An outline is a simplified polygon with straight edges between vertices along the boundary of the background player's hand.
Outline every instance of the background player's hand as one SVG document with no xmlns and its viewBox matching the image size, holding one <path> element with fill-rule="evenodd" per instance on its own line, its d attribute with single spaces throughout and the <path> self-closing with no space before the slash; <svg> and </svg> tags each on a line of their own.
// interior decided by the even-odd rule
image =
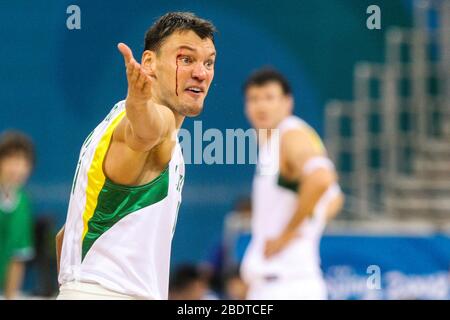
<svg viewBox="0 0 450 320">
<path fill-rule="evenodd" d="M 264 249 L 264 254 L 266 258 L 270 258 L 281 251 L 283 249 L 284 245 L 283 241 L 282 241 L 279 239 L 271 239 L 266 242 L 265 251 Z"/>
<path fill-rule="evenodd" d="M 296 235 L 292 234 L 284 234 L 279 237 L 274 239 L 271 239 L 266 242 L 264 253 L 266 258 L 269 258 L 280 252 L 287 246 L 290 241 Z"/>
<path fill-rule="evenodd" d="M 128 46 L 123 43 L 119 43 L 118 48 L 124 58 L 126 69 L 127 78 L 128 84 L 128 88 L 127 101 L 132 101 L 138 103 L 146 103 L 152 97 L 151 90 L 151 78 L 146 73 L 144 69 L 134 58 L 131 50 Z"/>
</svg>

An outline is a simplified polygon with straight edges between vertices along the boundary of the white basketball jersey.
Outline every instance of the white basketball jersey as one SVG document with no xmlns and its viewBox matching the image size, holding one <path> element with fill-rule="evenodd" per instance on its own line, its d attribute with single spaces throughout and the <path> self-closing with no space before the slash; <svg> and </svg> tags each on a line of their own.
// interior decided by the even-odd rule
<svg viewBox="0 0 450 320">
<path fill-rule="evenodd" d="M 291 186 L 285 183 L 279 173 L 278 159 L 279 155 L 279 141 L 274 140 L 280 138 L 287 130 L 303 128 L 309 134 L 316 147 L 325 150 L 319 137 L 311 127 L 298 117 L 290 116 L 281 122 L 277 129 L 280 134 L 272 134 L 269 139 L 259 150 L 257 170 L 253 181 L 252 198 L 252 238 L 244 257 L 241 269 L 243 278 L 248 282 L 274 276 L 282 278 L 308 278 L 321 277 L 319 250 L 320 239 L 326 223 L 326 212 L 325 207 L 331 196 L 336 194 L 336 186 L 334 186 L 324 194 L 317 204 L 311 217 L 306 219 L 299 227 L 298 236 L 290 242 L 286 248 L 268 259 L 264 258 L 264 249 L 267 240 L 272 239 L 280 235 L 293 216 L 298 204 L 297 190 L 292 190 Z M 275 162 L 277 170 L 271 172 L 262 168 L 263 164 L 266 168 Z M 330 161 L 323 157 L 315 159 Z"/>
<path fill-rule="evenodd" d="M 115 184 L 106 177 L 103 170 L 103 164 L 114 130 L 125 115 L 125 101 L 120 101 L 88 137 L 82 147 L 72 188 L 64 234 L 59 280 L 61 284 L 73 281 L 96 283 L 107 289 L 123 294 L 145 299 L 167 299 L 171 245 L 179 207 L 181 202 L 181 192 L 184 180 L 184 163 L 180 145 L 176 144 L 170 162 L 164 171 L 150 183 L 140 186 L 126 186 Z"/>
</svg>

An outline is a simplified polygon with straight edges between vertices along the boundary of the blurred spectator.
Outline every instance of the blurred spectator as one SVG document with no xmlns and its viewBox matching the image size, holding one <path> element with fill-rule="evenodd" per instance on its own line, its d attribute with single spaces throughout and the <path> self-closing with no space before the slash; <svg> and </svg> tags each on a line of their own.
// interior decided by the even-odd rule
<svg viewBox="0 0 450 320">
<path fill-rule="evenodd" d="M 3 133 L 0 137 L 0 291 L 2 291 L 6 299 L 12 299 L 17 298 L 24 277 L 25 267 L 25 262 L 32 258 L 34 253 L 33 245 L 31 211 L 29 200 L 22 188 L 28 179 L 34 166 L 35 158 L 34 146 L 29 138 L 20 132 L 10 131 Z"/>
<path fill-rule="evenodd" d="M 203 265 L 209 268 L 210 272 L 210 288 L 216 292 L 223 292 L 224 258 L 224 246 L 221 236 L 219 240 L 215 241 L 209 250 L 206 259 L 203 263 Z"/>
<path fill-rule="evenodd" d="M 249 196 L 241 196 L 234 204 L 233 210 L 228 213 L 224 219 L 224 226 L 223 237 L 220 237 L 211 247 L 208 251 L 207 260 L 203 265 L 209 267 L 210 271 L 210 287 L 216 292 L 223 294 L 225 291 L 225 280 L 226 276 L 235 271 L 241 260 L 248 242 L 248 238 L 250 234 L 251 222 L 251 202 Z"/>
<path fill-rule="evenodd" d="M 210 290 L 209 285 L 210 271 L 191 264 L 185 264 L 177 267 L 171 278 L 169 292 L 169 300 L 214 300 L 218 297 Z"/>
<path fill-rule="evenodd" d="M 224 299 L 229 300 L 245 300 L 247 292 L 247 286 L 244 281 L 240 278 L 239 268 L 235 268 L 235 269 L 229 272 L 225 277 L 225 286 Z"/>
</svg>

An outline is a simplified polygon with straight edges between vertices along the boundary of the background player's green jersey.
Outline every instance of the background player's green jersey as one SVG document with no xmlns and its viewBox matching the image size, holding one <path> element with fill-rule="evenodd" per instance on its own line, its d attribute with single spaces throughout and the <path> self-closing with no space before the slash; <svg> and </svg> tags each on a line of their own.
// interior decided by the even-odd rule
<svg viewBox="0 0 450 320">
<path fill-rule="evenodd" d="M 0 196 L 0 290 L 3 290 L 9 265 L 12 259 L 24 261 L 29 259 L 34 255 L 32 229 L 32 220 L 29 200 L 23 191 L 19 190 L 12 199 L 6 200 L 5 197 Z"/>
</svg>

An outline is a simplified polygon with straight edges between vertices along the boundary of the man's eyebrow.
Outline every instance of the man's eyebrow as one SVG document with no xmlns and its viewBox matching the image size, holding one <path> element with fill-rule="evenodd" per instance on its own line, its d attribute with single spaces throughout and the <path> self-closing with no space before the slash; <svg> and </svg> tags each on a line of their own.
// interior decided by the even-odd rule
<svg viewBox="0 0 450 320">
<path fill-rule="evenodd" d="M 193 47 L 186 45 L 182 45 L 178 47 L 179 51 L 181 49 L 185 49 L 193 51 L 197 51 L 197 49 Z"/>
<path fill-rule="evenodd" d="M 190 45 L 182 45 L 178 47 L 178 50 L 184 49 L 196 52 L 198 51 L 197 48 L 189 46 Z M 209 55 L 212 56 L 216 56 L 216 52 L 215 50 Z"/>
</svg>

